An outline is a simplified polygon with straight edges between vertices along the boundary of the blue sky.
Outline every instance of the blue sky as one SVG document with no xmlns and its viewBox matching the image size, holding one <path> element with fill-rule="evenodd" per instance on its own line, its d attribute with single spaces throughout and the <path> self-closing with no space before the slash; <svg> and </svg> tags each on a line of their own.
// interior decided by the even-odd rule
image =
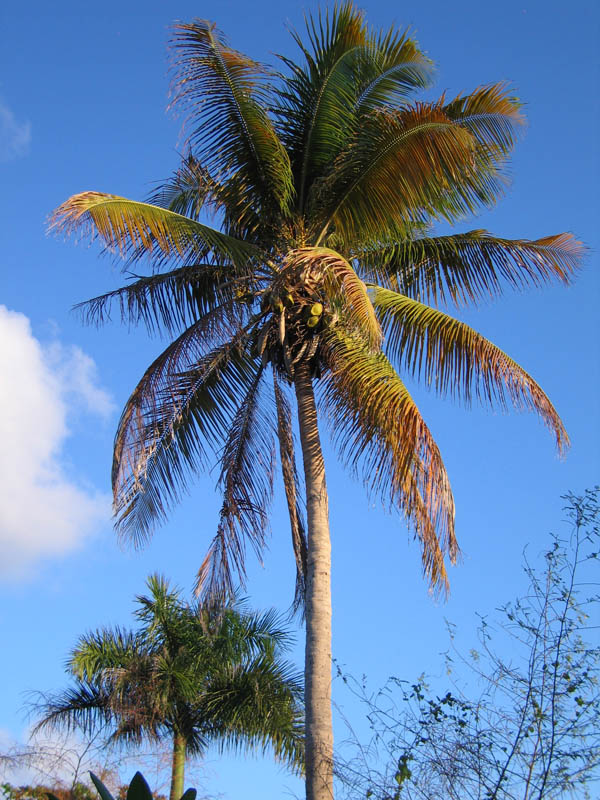
<svg viewBox="0 0 600 800">
<path fill-rule="evenodd" d="M 133 598 L 150 572 L 160 571 L 188 591 L 214 528 L 219 505 L 212 476 L 205 476 L 147 548 L 137 553 L 117 542 L 110 525 L 109 480 L 112 439 L 121 408 L 145 367 L 165 344 L 115 323 L 100 329 L 85 327 L 70 309 L 75 303 L 120 285 L 118 268 L 94 247 L 45 235 L 47 215 L 70 194 L 90 189 L 143 199 L 155 181 L 166 178 L 177 164 L 181 124 L 165 112 L 168 90 L 166 48 L 171 22 L 197 16 L 215 21 L 237 49 L 274 64 L 273 53 L 296 54 L 285 25 L 302 26 L 302 11 L 316 4 L 257 2 L 113 2 L 86 4 L 63 1 L 58 3 L 8 4 L 0 14 L 0 151 L 2 251 L 0 270 L 0 419 L 0 626 L 4 655 L 0 662 L 0 743 L 23 739 L 28 729 L 21 710 L 25 690 L 58 688 L 64 684 L 63 661 L 80 632 L 103 624 L 128 624 Z M 446 605 L 432 601 L 420 576 L 419 553 L 400 520 L 379 510 L 326 450 L 333 544 L 334 656 L 350 671 L 379 685 L 390 673 L 407 678 L 440 670 L 438 655 L 447 646 L 444 618 L 454 621 L 468 643 L 477 612 L 487 613 L 524 587 L 519 567 L 523 546 L 538 554 L 561 519 L 561 494 L 598 483 L 600 440 L 598 342 L 600 338 L 598 261 L 599 11 L 592 0 L 483 3 L 472 0 L 399 4 L 374 0 L 362 4 L 373 26 L 411 26 L 422 47 L 438 65 L 437 90 L 453 95 L 491 81 L 508 80 L 524 103 L 529 125 L 512 159 L 512 184 L 497 208 L 459 226 L 461 230 L 484 226 L 500 236 L 532 238 L 572 230 L 590 250 L 575 285 L 507 295 L 462 317 L 533 373 L 561 413 L 573 444 L 565 460 L 557 459 L 551 437 L 534 416 L 462 408 L 415 388 L 414 394 L 441 448 L 454 488 L 462 563 L 451 572 L 452 594 Z M 298 783 L 268 761 L 220 759 L 211 752 L 205 771 L 205 791 L 250 800 L 301 791 Z M 293 592 L 293 563 L 281 497 L 273 507 L 271 544 L 261 567 L 250 557 L 248 593 L 255 606 L 288 608 Z M 336 682 L 335 699 L 350 715 L 359 713 Z M 300 662 L 300 644 L 292 655 Z"/>
</svg>

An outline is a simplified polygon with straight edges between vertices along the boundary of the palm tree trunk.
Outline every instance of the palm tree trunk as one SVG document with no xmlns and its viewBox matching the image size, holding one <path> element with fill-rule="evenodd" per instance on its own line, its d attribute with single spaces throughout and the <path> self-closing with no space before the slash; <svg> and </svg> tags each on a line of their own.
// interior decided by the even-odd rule
<svg viewBox="0 0 600 800">
<path fill-rule="evenodd" d="M 333 796 L 333 741 L 331 699 L 331 548 L 329 531 L 328 504 L 324 464 L 317 423 L 317 415 L 311 376 L 308 365 L 303 363 L 296 371 L 295 385 L 306 488 L 308 535 L 306 589 L 305 709 L 306 717 L 306 800 L 331 800 Z"/>
<path fill-rule="evenodd" d="M 184 786 L 184 778 L 186 751 L 186 740 L 184 736 L 176 731 L 174 734 L 173 743 L 172 772 L 170 794 L 170 800 L 180 800 L 183 794 Z"/>
</svg>

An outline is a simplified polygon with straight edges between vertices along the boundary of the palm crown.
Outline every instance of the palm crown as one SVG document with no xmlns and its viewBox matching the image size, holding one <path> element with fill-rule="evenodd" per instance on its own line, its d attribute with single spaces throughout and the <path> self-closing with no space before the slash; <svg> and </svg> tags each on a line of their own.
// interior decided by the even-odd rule
<svg viewBox="0 0 600 800">
<path fill-rule="evenodd" d="M 148 580 L 149 595 L 138 596 L 135 615 L 140 625 L 136 630 L 105 628 L 83 635 L 69 658 L 68 671 L 77 681 L 68 689 L 45 699 L 36 707 L 41 719 L 36 728 L 50 727 L 81 728 L 89 734 L 106 725 L 111 732 L 109 741 L 126 745 L 138 745 L 147 740 L 171 739 L 173 745 L 172 800 L 179 800 L 183 792 L 185 758 L 203 755 L 211 742 L 234 749 L 271 747 L 276 756 L 300 772 L 303 762 L 302 692 L 298 678 L 281 656 L 289 643 L 289 635 L 274 612 L 250 613 L 240 601 L 217 608 L 183 602 L 179 594 L 162 578 L 152 575 Z"/>
<path fill-rule="evenodd" d="M 348 2 L 307 21 L 306 35 L 293 34 L 303 63 L 281 57 L 282 75 L 233 50 L 210 22 L 177 24 L 172 44 L 174 106 L 185 115 L 190 151 L 175 174 L 144 203 L 90 191 L 72 197 L 57 210 L 53 222 L 58 229 L 89 231 L 125 259 L 126 268 L 147 257 L 154 272 L 86 304 L 89 318 L 102 322 L 117 301 L 124 319 L 165 331 L 173 340 L 148 369 L 124 408 L 116 437 L 113 482 L 117 528 L 137 541 L 149 535 L 187 486 L 190 476 L 218 457 L 223 500 L 218 529 L 199 573 L 200 591 L 227 594 L 239 572 L 243 581 L 245 547 L 261 551 L 272 489 L 276 442 L 289 509 L 300 596 L 329 556 L 311 544 L 327 517 L 324 475 L 316 420 L 319 411 L 329 420 L 340 455 L 387 504 L 404 512 L 421 543 L 425 575 L 436 589 L 447 589 L 445 557 L 456 558 L 453 498 L 440 453 L 400 375 L 417 376 L 439 393 L 535 410 L 553 432 L 560 451 L 569 443 L 561 421 L 545 393 L 517 363 L 472 329 L 438 307 L 466 306 L 504 290 L 570 280 L 581 256 L 581 245 L 566 233 L 535 240 L 506 240 L 480 230 L 438 237 L 432 227 L 438 221 L 453 222 L 494 203 L 505 187 L 505 164 L 523 120 L 519 103 L 504 84 L 483 86 L 468 94 L 427 103 L 410 101 L 413 93 L 431 83 L 432 65 L 406 33 L 370 30 L 361 13 Z M 296 391 L 307 497 L 308 525 L 304 524 L 295 458 L 289 386 Z M 207 213 L 216 216 L 218 227 L 206 225 Z M 308 728 L 314 701 L 307 697 Z"/>
</svg>

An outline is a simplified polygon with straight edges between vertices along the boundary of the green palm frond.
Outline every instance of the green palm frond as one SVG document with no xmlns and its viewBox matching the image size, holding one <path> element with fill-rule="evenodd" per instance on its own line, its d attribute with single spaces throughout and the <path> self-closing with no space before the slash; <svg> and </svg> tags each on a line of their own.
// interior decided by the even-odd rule
<svg viewBox="0 0 600 800">
<path fill-rule="evenodd" d="M 182 215 L 161 207 L 99 192 L 84 192 L 73 196 L 55 210 L 51 218 L 50 229 L 70 235 L 77 232 L 101 239 L 108 249 L 131 261 L 144 257 L 163 263 L 172 258 L 191 261 L 201 261 L 212 254 L 219 261 L 230 262 L 244 265 L 259 255 L 259 251 L 250 244 L 227 235 Z"/>
<path fill-rule="evenodd" d="M 50 729 L 61 729 L 67 732 L 80 731 L 87 735 L 111 723 L 114 717 L 110 704 L 110 698 L 103 688 L 95 682 L 77 681 L 74 685 L 58 695 L 40 695 L 41 700 L 35 703 L 36 709 L 42 713 L 42 718 L 32 729 L 33 734 Z"/>
<path fill-rule="evenodd" d="M 139 651 L 139 642 L 137 636 L 131 632 L 117 627 L 112 629 L 102 628 L 94 632 L 81 636 L 68 661 L 68 669 L 80 680 L 89 682 L 102 676 L 105 672 L 121 667 L 123 663 L 134 658 Z"/>
<path fill-rule="evenodd" d="M 325 163 L 331 150 L 344 134 L 345 115 L 337 116 L 340 109 L 353 106 L 356 96 L 352 83 L 353 72 L 352 65 L 358 51 L 366 42 L 367 32 L 363 14 L 350 3 L 344 3 L 313 16 L 305 16 L 306 34 L 292 31 L 292 36 L 306 58 L 306 67 L 302 68 L 287 58 L 279 56 L 291 72 L 277 92 L 279 103 L 277 111 L 280 123 L 281 138 L 289 154 L 298 192 L 298 206 L 303 211 L 307 188 L 312 180 L 315 166 Z M 304 45 L 307 37 L 310 44 Z"/>
<path fill-rule="evenodd" d="M 416 88 L 427 88 L 431 83 L 433 72 L 433 64 L 419 49 L 415 40 L 408 36 L 408 32 L 401 33 L 392 27 L 388 32 L 380 34 L 371 46 L 365 58 L 361 60 L 359 74 L 361 79 L 355 111 L 358 118 L 365 113 L 378 108 L 403 104 Z"/>
<path fill-rule="evenodd" d="M 413 374 L 423 378 L 426 384 L 442 394 L 458 396 L 469 402 L 474 394 L 481 402 L 498 405 L 505 409 L 511 404 L 515 408 L 536 411 L 554 435 L 559 453 L 565 450 L 569 441 L 563 423 L 546 395 L 535 381 L 513 360 L 488 340 L 464 323 L 445 313 L 398 293 L 371 285 L 373 302 L 380 315 L 386 338 L 386 350 L 389 356 Z"/>
<path fill-rule="evenodd" d="M 277 428 L 282 476 L 290 521 L 293 549 L 296 565 L 296 586 L 294 604 L 295 611 L 304 608 L 307 549 L 306 525 L 301 504 L 301 497 L 300 484 L 295 455 L 295 449 L 291 406 L 274 371 L 273 375 L 275 400 L 277 416 Z"/>
<path fill-rule="evenodd" d="M 261 388 L 263 369 L 259 363 L 247 392 L 242 399 L 229 427 L 220 461 L 221 471 L 218 483 L 223 495 L 223 500 L 217 532 L 198 572 L 195 590 L 203 599 L 230 597 L 234 589 L 234 570 L 243 586 L 246 577 L 245 564 L 246 542 L 249 542 L 259 557 L 264 549 L 265 533 L 268 526 L 268 511 L 273 489 L 274 449 L 272 420 L 265 414 Z"/>
<path fill-rule="evenodd" d="M 304 756 L 303 738 L 304 730 L 299 702 L 302 696 L 302 681 L 293 666 L 284 662 L 274 664 L 272 659 L 259 656 L 246 663 L 244 671 L 226 666 L 212 677 L 201 703 L 201 713 L 210 731 L 210 738 L 230 750 L 243 752 L 272 749 L 276 757 L 301 772 L 303 768 Z"/>
<path fill-rule="evenodd" d="M 403 512 L 413 527 L 421 543 L 424 572 L 434 589 L 447 591 L 448 583 L 444 559 L 447 554 L 454 563 L 458 550 L 454 530 L 454 503 L 447 475 L 437 446 L 408 391 L 383 353 L 372 354 L 359 342 L 334 329 L 325 340 L 325 355 L 329 368 L 324 377 L 323 399 L 331 429 L 342 459 L 354 469 L 362 468 L 365 483 L 370 489 L 380 493 L 385 502 Z"/>
<path fill-rule="evenodd" d="M 212 336 L 218 328 L 219 322 L 230 327 L 243 325 L 247 321 L 249 306 L 239 301 L 240 295 L 251 294 L 257 284 L 255 275 L 236 274 L 232 268 L 209 264 L 197 264 L 149 276 L 138 276 L 128 285 L 96 297 L 75 306 L 88 324 L 102 325 L 111 319 L 111 309 L 114 303 L 118 304 L 121 321 L 131 324 L 144 324 L 151 335 L 163 330 L 170 334 L 179 333 L 199 319 L 207 315 L 212 322 Z M 206 325 L 207 333 L 211 327 Z"/>
<path fill-rule="evenodd" d="M 240 348 L 246 337 L 242 331 L 207 354 L 202 354 L 202 343 L 194 339 L 195 328 L 205 322 L 203 318 L 166 349 L 148 370 L 125 407 L 116 436 L 113 464 L 113 492 L 117 531 L 138 543 L 149 536 L 155 524 L 166 519 L 168 511 L 186 489 L 189 474 L 195 472 L 206 460 L 207 446 L 216 447 L 226 434 L 237 407 L 235 399 L 241 391 L 246 393 L 255 375 L 255 365 Z M 199 347 L 201 356 L 195 362 L 191 354 Z M 181 360 L 187 357 L 187 367 Z"/>
<path fill-rule="evenodd" d="M 484 230 L 475 230 L 448 236 L 395 240 L 371 245 L 367 250 L 357 251 L 357 256 L 377 282 L 424 302 L 443 303 L 451 302 L 459 306 L 476 303 L 482 299 L 499 296 L 505 286 L 515 289 L 539 287 L 556 279 L 566 285 L 572 281 L 581 262 L 584 246 L 568 233 L 531 240 L 524 239 L 510 240 L 496 237 Z"/>
<path fill-rule="evenodd" d="M 339 157 L 330 175 L 316 191 L 313 210 L 320 229 L 316 244 L 320 243 L 331 227 L 350 247 L 366 238 L 379 238 L 396 222 L 442 218 L 452 221 L 496 199 L 502 185 L 502 178 L 492 170 L 475 168 L 478 143 L 469 130 L 450 119 L 446 114 L 441 103 L 418 104 L 396 111 L 377 111 L 364 118 L 356 138 Z"/>
<path fill-rule="evenodd" d="M 286 215 L 292 196 L 292 181 L 288 155 L 280 141 L 266 110 L 271 101 L 265 80 L 268 74 L 265 68 L 228 46 L 223 36 L 212 24 L 202 20 L 195 20 L 191 24 L 176 24 L 172 46 L 174 53 L 174 105 L 186 112 L 192 147 L 198 150 L 199 159 L 222 182 L 236 173 L 240 186 L 246 189 L 248 208 L 262 208 L 267 213 L 272 206 L 280 214 Z"/>
</svg>

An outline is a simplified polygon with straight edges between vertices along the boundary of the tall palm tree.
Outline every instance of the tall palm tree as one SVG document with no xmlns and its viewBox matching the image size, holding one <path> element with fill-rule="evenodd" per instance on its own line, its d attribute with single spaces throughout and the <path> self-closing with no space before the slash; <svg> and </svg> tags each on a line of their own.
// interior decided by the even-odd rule
<svg viewBox="0 0 600 800">
<path fill-rule="evenodd" d="M 297 770 L 303 769 L 303 732 L 300 682 L 280 655 L 290 638 L 272 610 L 264 614 L 249 613 L 238 603 L 219 608 L 187 603 L 161 577 L 153 576 L 148 580 L 149 596 L 139 596 L 135 615 L 141 626 L 134 631 L 104 628 L 81 637 L 68 662 L 68 672 L 77 680 L 72 687 L 37 704 L 36 711 L 42 717 L 37 727 L 81 728 L 88 734 L 105 725 L 111 733 L 110 740 L 127 745 L 139 745 L 143 740 L 172 740 L 171 800 L 182 798 L 186 757 L 201 755 L 213 741 L 227 748 L 271 748 L 276 756 Z"/>
<path fill-rule="evenodd" d="M 400 374 L 416 376 L 439 393 L 535 410 L 554 434 L 560 451 L 568 444 L 567 433 L 547 396 L 519 364 L 447 311 L 500 295 L 504 289 L 571 281 L 582 247 L 566 232 L 536 240 L 506 240 L 481 230 L 438 237 L 432 227 L 438 221 L 454 222 L 496 201 L 505 186 L 505 164 L 523 120 L 519 103 L 504 84 L 485 85 L 464 96 L 411 103 L 412 92 L 430 85 L 433 66 L 405 32 L 370 30 L 360 12 L 347 2 L 308 20 L 306 34 L 292 33 L 300 52 L 300 63 L 281 56 L 281 75 L 233 50 L 212 24 L 201 20 L 176 25 L 172 42 L 174 107 L 185 114 L 190 150 L 177 171 L 144 203 L 91 191 L 73 196 L 55 211 L 54 226 L 68 232 L 89 232 L 124 259 L 126 270 L 146 258 L 153 272 L 86 304 L 89 319 L 102 323 L 116 301 L 124 320 L 166 332 L 173 340 L 147 370 L 125 406 L 117 431 L 112 475 L 117 529 L 137 543 L 149 536 L 187 486 L 190 475 L 210 465 L 212 451 L 219 460 L 223 504 L 217 531 L 199 572 L 199 589 L 203 594 L 227 593 L 236 573 L 244 580 L 245 543 L 262 550 L 273 477 L 274 437 L 278 445 L 298 573 L 298 598 L 305 591 L 306 641 L 307 798 L 323 800 L 332 796 L 330 684 L 330 549 L 327 495 L 317 413 L 328 421 L 341 456 L 387 504 L 401 510 L 421 543 L 424 574 L 436 590 L 447 588 L 445 557 L 456 559 L 453 497 L 439 451 Z M 307 526 L 302 519 L 289 390 L 295 392 L 306 492 Z M 207 213 L 217 218 L 216 228 L 206 224 Z"/>
</svg>

